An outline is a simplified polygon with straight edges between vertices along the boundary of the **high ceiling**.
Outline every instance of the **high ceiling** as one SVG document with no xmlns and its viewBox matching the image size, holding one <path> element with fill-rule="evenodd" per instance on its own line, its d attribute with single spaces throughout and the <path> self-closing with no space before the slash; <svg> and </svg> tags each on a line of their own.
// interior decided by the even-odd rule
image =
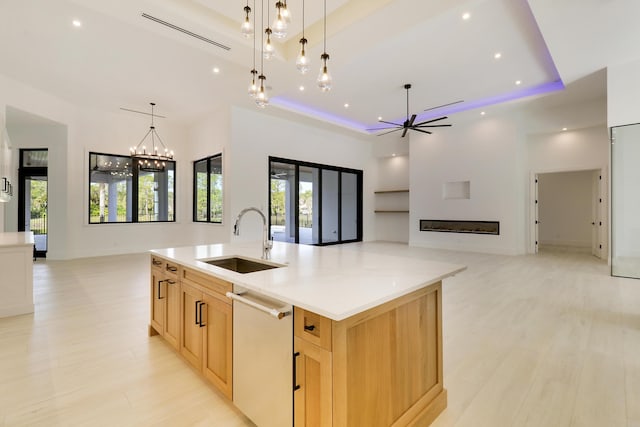
<svg viewBox="0 0 640 427">
<path fill-rule="evenodd" d="M 312 63 L 311 71 L 302 77 L 294 67 L 302 26 L 302 0 L 287 0 L 293 19 L 288 37 L 276 41 L 278 57 L 263 64 L 272 102 L 270 107 L 322 119 L 360 132 L 377 125 L 378 116 L 390 121 L 404 121 L 406 105 L 404 83 L 411 83 L 410 114 L 458 100 L 465 101 L 452 107 L 424 112 L 419 119 L 470 109 L 534 94 L 554 91 L 607 65 L 600 62 L 629 58 L 631 48 L 617 47 L 611 53 L 606 44 L 620 37 L 637 38 L 639 29 L 625 18 L 638 15 L 640 2 L 633 0 L 567 0 L 560 6 L 550 0 L 345 0 L 327 0 L 327 52 L 332 56 L 328 64 L 335 83 L 329 93 L 321 93 L 316 84 L 322 50 L 323 1 L 305 0 L 305 34 Z M 246 92 L 253 63 L 253 40 L 244 38 L 239 34 L 245 0 L 0 0 L 0 73 L 79 105 L 114 112 L 120 107 L 146 110 L 150 101 L 158 103 L 157 112 L 179 121 L 192 121 L 222 105 L 234 104 L 257 109 Z M 592 48 L 605 59 L 590 61 L 586 41 L 575 40 L 574 31 L 586 37 L 603 9 L 614 22 L 607 24 L 614 34 L 602 34 Z M 224 49 L 142 17 L 145 13 L 231 48 Z M 260 25 L 262 0 L 249 0 Z M 571 20 L 574 9 L 582 8 L 579 19 Z M 622 21 L 622 34 L 616 33 L 616 21 Z M 268 2 L 273 20 L 275 0 Z M 79 28 L 71 24 L 74 18 L 82 22 Z"/>
</svg>

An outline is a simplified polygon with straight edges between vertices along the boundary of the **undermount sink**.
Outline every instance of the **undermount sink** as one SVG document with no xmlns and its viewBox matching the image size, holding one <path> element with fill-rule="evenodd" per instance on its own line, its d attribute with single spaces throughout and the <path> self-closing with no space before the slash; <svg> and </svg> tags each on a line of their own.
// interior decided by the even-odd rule
<svg viewBox="0 0 640 427">
<path fill-rule="evenodd" d="M 202 262 L 239 273 L 243 274 L 266 270 L 283 267 L 284 265 L 262 262 L 234 256 L 233 257 L 217 258 L 216 259 L 200 260 Z"/>
</svg>

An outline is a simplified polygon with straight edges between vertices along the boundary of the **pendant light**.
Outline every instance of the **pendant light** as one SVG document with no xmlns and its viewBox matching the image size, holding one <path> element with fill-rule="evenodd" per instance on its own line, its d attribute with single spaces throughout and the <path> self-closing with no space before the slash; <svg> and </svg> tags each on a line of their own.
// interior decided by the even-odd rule
<svg viewBox="0 0 640 427">
<path fill-rule="evenodd" d="M 282 13 L 282 15 L 286 23 L 289 24 L 291 23 L 291 14 L 287 6 L 287 1 L 285 0 L 283 0 Z"/>
<path fill-rule="evenodd" d="M 265 84 L 266 78 L 264 75 L 264 64 L 265 54 L 264 50 L 265 46 L 265 43 L 262 43 L 261 66 L 260 75 L 258 76 L 259 82 L 259 87 L 256 94 L 255 99 L 257 106 L 261 108 L 265 108 L 269 103 L 269 101 Z M 265 26 L 264 25 L 264 0 L 262 0 L 262 12 L 261 27 Z M 264 32 L 262 37 L 264 40 Z M 271 30 L 267 28 L 267 30 Z M 266 34 L 269 35 L 269 33 Z"/>
<path fill-rule="evenodd" d="M 287 34 L 288 24 L 282 14 L 282 10 L 284 5 L 281 1 L 277 1 L 275 5 L 277 11 L 277 15 L 274 21 L 273 26 L 273 35 L 278 38 L 284 38 Z"/>
<path fill-rule="evenodd" d="M 250 70 L 251 76 L 251 81 L 249 85 L 248 92 L 249 96 L 255 97 L 258 91 L 257 80 L 258 71 L 256 69 L 256 42 L 255 31 L 253 34 L 253 67 L 251 71 Z M 255 29 L 255 0 L 253 0 L 254 15 L 253 16 L 253 26 Z"/>
<path fill-rule="evenodd" d="M 251 24 L 250 18 L 251 8 L 250 8 L 247 0 L 247 4 L 244 8 L 245 14 L 245 18 L 241 26 L 241 31 L 242 35 L 246 38 L 250 38 L 254 33 L 254 27 L 256 26 Z M 255 18 L 255 1 L 254 3 L 254 20 Z"/>
<path fill-rule="evenodd" d="M 320 73 L 317 80 L 318 85 L 323 92 L 327 92 L 331 89 L 332 83 L 332 79 L 328 71 L 327 62 L 330 58 L 326 51 L 326 0 L 324 0 L 324 51 L 321 57 L 322 64 L 320 69 Z"/>
<path fill-rule="evenodd" d="M 266 40 L 263 44 L 263 58 L 268 60 L 272 59 L 275 55 L 275 51 L 274 47 L 271 42 L 271 38 L 272 30 L 270 27 L 267 27 L 264 32 L 267 36 Z M 270 19 L 269 8 L 267 8 L 267 23 Z M 264 13 L 262 13 L 262 19 L 264 19 Z"/>
<path fill-rule="evenodd" d="M 160 138 L 156 131 L 154 123 L 154 108 L 156 104 L 151 101 L 151 124 L 149 130 L 135 148 L 131 146 L 130 153 L 134 165 L 137 165 L 140 170 L 151 172 L 161 172 L 165 170 L 166 162 L 173 160 L 174 153 L 167 148 Z M 146 146 L 141 144 L 150 136 L 152 146 L 148 152 Z M 156 138 L 160 144 L 156 145 Z"/>
<path fill-rule="evenodd" d="M 299 42 L 301 46 L 300 52 L 296 59 L 296 66 L 301 74 L 305 74 L 309 69 L 310 65 L 310 61 L 306 54 L 305 48 L 308 41 L 305 37 L 304 32 L 304 16 L 305 0 L 302 0 L 302 37 Z"/>
</svg>

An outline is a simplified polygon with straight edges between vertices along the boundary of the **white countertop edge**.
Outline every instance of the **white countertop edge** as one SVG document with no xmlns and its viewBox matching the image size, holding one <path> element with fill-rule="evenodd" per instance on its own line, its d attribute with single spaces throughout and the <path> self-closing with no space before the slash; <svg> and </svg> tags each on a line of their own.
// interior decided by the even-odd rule
<svg viewBox="0 0 640 427">
<path fill-rule="evenodd" d="M 231 256 L 236 256 L 273 264 L 289 264 L 286 260 L 276 256 L 269 260 L 261 260 L 258 253 L 252 250 L 255 244 L 251 243 L 248 254 L 243 251 L 247 246 L 231 244 L 200 245 L 178 248 L 155 249 L 148 252 L 167 259 L 172 260 L 187 267 L 232 283 L 283 302 L 321 315 L 336 321 L 340 321 L 352 316 L 403 296 L 464 271 L 467 267 L 463 266 L 433 261 L 409 259 L 392 255 L 383 255 L 372 253 L 366 253 L 371 257 L 382 257 L 411 262 L 434 263 L 441 267 L 447 264 L 446 272 L 436 275 L 425 273 L 424 280 L 414 281 L 398 288 L 395 292 L 386 292 L 377 299 L 367 299 L 362 303 L 353 302 L 346 310 L 334 311 L 320 304 L 315 305 L 309 301 L 309 294 L 306 300 L 291 296 L 291 286 L 278 286 L 270 288 L 259 284 L 272 273 L 280 269 L 269 270 L 245 274 L 235 272 L 199 261 L 201 259 L 225 258 Z M 217 248 L 219 253 L 214 256 L 185 258 L 184 254 L 176 257 L 175 252 L 195 251 L 199 248 L 204 249 Z M 295 254 L 289 254 L 296 256 L 304 250 L 309 251 L 310 246 L 289 244 L 295 246 L 301 246 L 306 249 L 297 249 Z M 313 251 L 326 249 L 324 247 L 314 247 Z M 296 268 L 295 262 L 289 267 Z M 338 298 L 342 295 L 334 295 Z"/>
<path fill-rule="evenodd" d="M 30 246 L 34 246 L 34 237 L 33 232 L 29 231 L 30 232 L 4 232 L 0 233 L 0 248 Z"/>
</svg>

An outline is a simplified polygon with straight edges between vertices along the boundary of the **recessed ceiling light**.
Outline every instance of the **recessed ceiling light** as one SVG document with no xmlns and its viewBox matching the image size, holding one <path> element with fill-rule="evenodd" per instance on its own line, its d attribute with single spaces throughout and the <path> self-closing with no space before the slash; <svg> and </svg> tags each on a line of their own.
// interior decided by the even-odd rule
<svg viewBox="0 0 640 427">
<path fill-rule="evenodd" d="M 502 55 L 500 52 L 498 52 L 494 54 L 494 58 L 496 59 L 500 59 Z"/>
<path fill-rule="evenodd" d="M 378 116 L 378 121 L 381 121 L 382 120 L 382 116 Z"/>
<path fill-rule="evenodd" d="M 72 21 L 72 25 L 75 27 L 80 27 L 82 26 L 82 22 L 79 20 L 75 19 Z"/>
<path fill-rule="evenodd" d="M 569 129 L 565 127 L 561 129 L 563 130 L 561 131 L 566 131 Z"/>
<path fill-rule="evenodd" d="M 396 155 L 396 153 L 392 153 L 392 156 L 395 157 Z"/>
<path fill-rule="evenodd" d="M 522 83 L 521 80 L 517 80 L 515 83 L 516 85 L 520 85 Z"/>
<path fill-rule="evenodd" d="M 462 19 L 465 20 L 469 20 L 471 16 L 471 14 L 467 12 L 465 12 L 464 14 L 463 12 Z"/>
<path fill-rule="evenodd" d="M 214 67 L 212 70 L 214 74 L 216 74 L 220 73 L 220 69 L 218 67 Z"/>
<path fill-rule="evenodd" d="M 305 89 L 306 88 L 302 85 L 300 85 L 299 88 L 300 91 L 304 91 Z"/>
<path fill-rule="evenodd" d="M 344 106 L 344 108 L 349 108 L 349 103 L 345 103 Z"/>
<path fill-rule="evenodd" d="M 485 110 L 484 112 L 483 110 L 480 114 L 483 116 L 486 114 Z"/>
</svg>

